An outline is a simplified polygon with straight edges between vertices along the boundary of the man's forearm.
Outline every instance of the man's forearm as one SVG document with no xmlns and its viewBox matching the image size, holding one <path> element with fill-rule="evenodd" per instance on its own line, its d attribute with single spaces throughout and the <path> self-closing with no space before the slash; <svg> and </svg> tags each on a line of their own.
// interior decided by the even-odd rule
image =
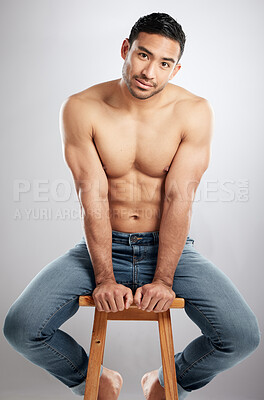
<svg viewBox="0 0 264 400">
<path fill-rule="evenodd" d="M 107 200 L 96 202 L 90 202 L 89 206 L 85 207 L 85 211 L 82 220 L 85 233 L 86 241 L 93 266 L 95 277 L 96 285 L 109 280 L 115 281 L 112 262 L 112 229 L 109 217 L 109 205 Z"/>
<path fill-rule="evenodd" d="M 190 203 L 187 203 L 176 200 L 172 200 L 168 201 L 165 199 L 159 233 L 159 245 L 156 270 L 154 275 L 153 282 L 157 282 L 161 281 L 167 285 L 172 287 L 173 283 L 174 274 L 183 250 L 190 227 L 191 217 L 191 207 Z"/>
</svg>

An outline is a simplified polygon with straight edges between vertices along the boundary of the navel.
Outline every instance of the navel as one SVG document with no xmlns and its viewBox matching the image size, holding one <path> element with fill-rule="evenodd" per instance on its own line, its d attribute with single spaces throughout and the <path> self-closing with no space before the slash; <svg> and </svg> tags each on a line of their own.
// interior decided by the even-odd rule
<svg viewBox="0 0 264 400">
<path fill-rule="evenodd" d="M 134 220 L 136 220 L 140 217 L 137 215 L 131 215 L 130 218 Z"/>
</svg>

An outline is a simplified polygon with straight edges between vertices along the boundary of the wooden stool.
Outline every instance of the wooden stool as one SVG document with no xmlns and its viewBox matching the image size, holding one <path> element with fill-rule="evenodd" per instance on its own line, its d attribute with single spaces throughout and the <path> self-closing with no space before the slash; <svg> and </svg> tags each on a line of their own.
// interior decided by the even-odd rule
<svg viewBox="0 0 264 400">
<path fill-rule="evenodd" d="M 86 381 L 84 400 L 97 400 L 98 394 L 101 365 L 103 361 L 107 323 L 108 320 L 131 320 L 158 321 L 163 371 L 166 400 L 178 400 L 178 396 L 176 374 L 174 356 L 174 350 L 172 330 L 171 325 L 170 310 L 158 313 L 140 310 L 133 302 L 129 309 L 118 312 L 100 312 L 95 308 L 93 328 Z M 79 305 L 84 306 L 95 307 L 92 296 L 79 296 Z M 171 308 L 184 308 L 185 302 L 183 298 L 175 298 L 170 307 Z"/>
</svg>

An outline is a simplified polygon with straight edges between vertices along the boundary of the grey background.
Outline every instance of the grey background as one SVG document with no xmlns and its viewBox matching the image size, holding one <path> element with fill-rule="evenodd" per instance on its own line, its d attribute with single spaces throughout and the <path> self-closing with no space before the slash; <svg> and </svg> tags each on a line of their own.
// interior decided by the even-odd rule
<svg viewBox="0 0 264 400">
<path fill-rule="evenodd" d="M 214 108 L 216 119 L 211 162 L 203 178 L 194 204 L 191 231 L 197 249 L 216 264 L 232 279 L 256 314 L 263 330 L 262 294 L 263 284 L 263 166 L 262 162 L 263 142 L 263 16 L 264 6 L 262 1 L 228 0 L 220 2 L 207 0 L 126 2 L 119 1 L 19 0 L 2 0 L 0 12 L 1 64 L 1 184 L 2 190 L 1 225 L 2 263 L 0 317 L 2 326 L 7 310 L 34 276 L 48 263 L 75 245 L 82 235 L 81 224 L 77 217 L 63 218 L 57 213 L 79 209 L 70 172 L 63 161 L 58 123 L 59 107 L 66 97 L 97 83 L 119 78 L 123 62 L 120 55 L 121 42 L 128 35 L 133 24 L 140 16 L 156 11 L 169 13 L 182 25 L 187 37 L 186 48 L 181 62 L 182 68 L 172 82 L 208 99 Z M 120 371 L 125 379 L 120 400 L 143 399 L 139 379 L 145 372 L 159 367 L 161 362 L 157 327 L 155 323 L 109 322 L 104 366 Z M 16 353 L 0 334 L 1 358 L 0 399 L 70 399 L 77 398 L 60 382 Z M 190 395 L 191 399 L 263 399 L 263 345 L 247 360 L 217 377 L 208 386 Z M 182 311 L 172 311 L 175 351 L 179 351 L 201 332 Z M 85 348 L 89 349 L 93 310 L 81 309 L 63 328 L 74 336 Z M 21 179 L 30 187 L 17 199 L 17 185 Z M 48 210 L 48 219 L 42 219 L 38 214 L 42 208 Z M 26 209 L 35 213 L 33 217 L 26 218 Z M 66 196 L 67 182 L 71 195 Z M 58 180 L 65 182 L 59 186 Z"/>
</svg>

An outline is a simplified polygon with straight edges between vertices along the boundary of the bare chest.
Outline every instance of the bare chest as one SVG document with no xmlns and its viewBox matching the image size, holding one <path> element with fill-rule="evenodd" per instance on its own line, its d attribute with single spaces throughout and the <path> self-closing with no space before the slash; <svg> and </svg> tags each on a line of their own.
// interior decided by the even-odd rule
<svg viewBox="0 0 264 400">
<path fill-rule="evenodd" d="M 166 175 L 169 169 L 171 163 L 180 143 L 182 128 L 180 123 L 162 114 L 158 115 L 152 114 L 149 118 L 133 119 L 114 113 L 111 115 L 105 115 L 101 120 L 96 123 L 94 135 L 94 143 L 103 166 L 108 177 L 113 179 L 121 177 L 126 175 L 133 171 L 141 173 L 150 177 L 159 178 Z"/>
</svg>

